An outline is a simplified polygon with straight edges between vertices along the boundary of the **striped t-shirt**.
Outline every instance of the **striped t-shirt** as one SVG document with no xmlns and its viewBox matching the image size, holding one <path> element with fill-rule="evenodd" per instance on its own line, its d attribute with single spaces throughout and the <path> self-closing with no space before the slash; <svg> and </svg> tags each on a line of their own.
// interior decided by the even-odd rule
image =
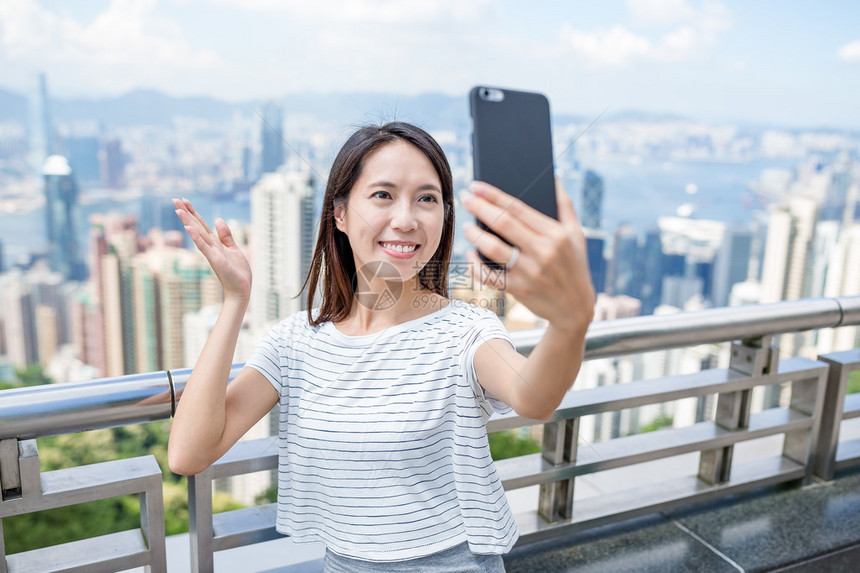
<svg viewBox="0 0 860 573">
<path fill-rule="evenodd" d="M 448 305 L 425 316 L 364 336 L 345 336 L 330 321 L 311 328 L 304 310 L 277 324 L 246 362 L 271 381 L 280 396 L 277 530 L 299 541 L 323 541 L 331 551 L 350 557 L 372 561 L 404 560 L 425 556 L 467 541 L 473 553 L 508 553 L 520 535 L 489 451 L 486 423 L 494 409 L 503 412 L 511 408 L 481 390 L 471 361 L 482 342 L 498 337 L 513 342 L 495 313 L 454 299 Z"/>
</svg>

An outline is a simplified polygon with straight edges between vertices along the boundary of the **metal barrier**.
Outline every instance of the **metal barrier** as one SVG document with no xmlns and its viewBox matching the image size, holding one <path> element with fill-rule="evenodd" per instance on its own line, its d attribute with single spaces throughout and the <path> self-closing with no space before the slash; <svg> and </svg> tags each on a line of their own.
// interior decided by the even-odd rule
<svg viewBox="0 0 860 573">
<path fill-rule="evenodd" d="M 836 469 L 860 463 L 860 441 L 839 441 L 840 422 L 860 415 L 860 398 L 844 395 L 849 373 L 860 368 L 860 350 L 829 354 L 814 360 L 797 357 L 780 360 L 771 337 L 782 333 L 860 324 L 860 296 L 805 300 L 601 322 L 591 325 L 586 342 L 586 359 L 736 340 L 729 368 L 570 392 L 549 422 L 541 422 L 510 415 L 493 417 L 488 424 L 489 432 L 544 423 L 543 453 L 496 462 L 506 490 L 540 484 L 539 513 L 516 516 L 524 543 L 725 494 L 792 480 L 808 481 L 813 473 L 830 480 Z M 146 564 L 156 571 L 164 570 L 164 536 L 159 473 L 157 489 L 150 475 L 158 471 L 151 456 L 115 462 L 110 471 L 92 466 L 59 471 L 74 473 L 75 489 L 48 489 L 56 471 L 39 475 L 33 438 L 168 418 L 175 409 L 190 370 L 178 370 L 79 383 L 0 391 L 0 474 L 3 496 L 0 506 L 0 537 L 2 541 L 2 517 L 132 492 L 142 494 L 142 533 L 137 540 L 116 541 L 122 554 L 111 559 L 100 558 L 88 548 L 101 542 L 91 540 L 6 557 L 0 561 L 0 573 L 10 570 L 106 571 Z M 212 551 L 274 538 L 274 505 L 212 515 L 212 479 L 276 467 L 275 438 L 240 443 L 206 471 L 188 480 L 193 570 L 212 570 Z M 717 416 L 713 422 L 613 439 L 576 451 L 581 416 L 706 395 L 717 395 Z M 573 503 L 574 483 L 579 476 L 698 451 L 698 475 Z M 785 435 L 782 454 L 741 464 L 732 461 L 735 444 L 771 435 Z M 750 413 L 750 394 L 753 387 L 789 383 L 792 397 L 789 406 Z M 541 328 L 511 333 L 519 351 L 527 355 L 542 337 Z M 234 366 L 231 377 L 240 371 L 241 364 Z"/>
</svg>

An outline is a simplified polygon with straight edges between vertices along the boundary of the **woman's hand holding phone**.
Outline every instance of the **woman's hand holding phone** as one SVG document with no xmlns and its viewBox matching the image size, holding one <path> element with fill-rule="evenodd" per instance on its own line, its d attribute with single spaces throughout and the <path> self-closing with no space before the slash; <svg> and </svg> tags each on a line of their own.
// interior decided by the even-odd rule
<svg viewBox="0 0 860 573">
<path fill-rule="evenodd" d="M 467 239 L 486 257 L 495 261 L 511 261 L 516 246 L 520 251 L 515 263 L 504 271 L 492 270 L 482 262 L 477 253 L 471 251 L 466 255 L 473 265 L 473 276 L 477 276 L 482 284 L 508 292 L 535 314 L 563 331 L 581 333 L 591 321 L 596 298 L 587 261 L 586 240 L 571 200 L 556 178 L 556 195 L 558 220 L 548 216 L 494 186 L 478 181 L 472 184 L 472 193 L 464 194 L 462 201 L 467 210 L 510 244 L 472 223 L 467 223 L 464 227 Z"/>
<path fill-rule="evenodd" d="M 236 299 L 247 303 L 250 298 L 252 275 L 250 265 L 244 254 L 235 243 L 230 230 L 225 221 L 219 219 L 215 219 L 215 230 L 211 229 L 202 216 L 198 213 L 187 199 L 173 199 L 176 213 L 184 225 L 190 237 L 209 263 L 222 285 L 226 299 Z"/>
</svg>

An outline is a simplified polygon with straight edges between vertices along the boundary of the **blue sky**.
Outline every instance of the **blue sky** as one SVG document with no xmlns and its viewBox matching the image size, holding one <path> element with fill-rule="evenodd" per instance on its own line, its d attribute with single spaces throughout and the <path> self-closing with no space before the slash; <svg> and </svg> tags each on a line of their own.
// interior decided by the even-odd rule
<svg viewBox="0 0 860 573">
<path fill-rule="evenodd" d="M 463 95 L 475 83 L 545 91 L 556 110 L 582 114 L 631 109 L 679 114 L 708 121 L 743 121 L 790 126 L 860 128 L 860 2 L 642 0 L 527 2 L 484 0 L 77 0 L 14 0 L 0 4 L 0 87 L 27 92 L 37 71 L 46 71 L 54 97 L 114 95 L 138 88 L 157 89 L 173 95 L 209 95 L 233 101 L 273 97 L 291 92 L 372 91 L 409 94 L 429 91 Z"/>
</svg>

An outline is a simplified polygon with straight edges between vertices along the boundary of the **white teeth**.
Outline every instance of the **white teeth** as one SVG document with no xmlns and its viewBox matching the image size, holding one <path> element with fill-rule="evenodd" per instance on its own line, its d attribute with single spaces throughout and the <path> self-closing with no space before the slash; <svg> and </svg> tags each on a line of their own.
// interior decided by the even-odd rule
<svg viewBox="0 0 860 573">
<path fill-rule="evenodd" d="M 416 245 L 409 246 L 397 245 L 382 243 L 382 246 L 390 250 L 403 253 L 413 252 L 417 247 Z"/>
</svg>

